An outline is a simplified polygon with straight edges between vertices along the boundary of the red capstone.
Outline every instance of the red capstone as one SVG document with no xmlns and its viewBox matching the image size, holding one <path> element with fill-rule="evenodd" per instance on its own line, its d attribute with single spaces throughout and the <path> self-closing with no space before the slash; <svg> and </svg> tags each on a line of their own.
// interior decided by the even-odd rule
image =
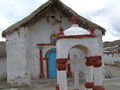
<svg viewBox="0 0 120 90">
<path fill-rule="evenodd" d="M 94 33 L 95 29 L 94 26 L 90 26 L 89 30 L 90 28 L 90 33 L 91 35 L 95 35 L 95 31 Z"/>
<path fill-rule="evenodd" d="M 85 64 L 87 65 L 85 66 L 93 66 L 93 61 L 91 60 L 86 60 Z"/>
<path fill-rule="evenodd" d="M 61 64 L 57 64 L 57 66 L 58 70 L 63 71 L 61 70 L 66 70 L 67 67 L 66 64 L 65 64 L 59 63 Z"/>
<path fill-rule="evenodd" d="M 60 31 L 59 35 L 64 35 L 64 29 L 61 25 L 61 27 L 59 27 L 59 31 Z"/>
<path fill-rule="evenodd" d="M 102 62 L 101 61 L 102 57 L 100 56 L 91 56 L 89 57 L 85 57 L 86 59 L 86 66 L 88 66 L 101 67 L 102 66 Z"/>
<path fill-rule="evenodd" d="M 59 85 L 58 83 L 56 86 L 56 90 L 60 90 Z"/>
<path fill-rule="evenodd" d="M 96 86 L 92 89 L 95 90 L 104 90 L 106 89 L 102 86 Z"/>
<path fill-rule="evenodd" d="M 68 60 L 68 58 L 60 58 L 58 59 L 57 60 L 57 66 L 58 70 L 66 70 L 67 67 L 66 64 Z"/>
<path fill-rule="evenodd" d="M 72 16 L 71 18 L 72 24 L 78 24 L 77 21 L 77 17 L 76 16 Z"/>
<path fill-rule="evenodd" d="M 85 84 L 85 88 L 94 88 L 94 82 L 86 82 Z"/>
</svg>

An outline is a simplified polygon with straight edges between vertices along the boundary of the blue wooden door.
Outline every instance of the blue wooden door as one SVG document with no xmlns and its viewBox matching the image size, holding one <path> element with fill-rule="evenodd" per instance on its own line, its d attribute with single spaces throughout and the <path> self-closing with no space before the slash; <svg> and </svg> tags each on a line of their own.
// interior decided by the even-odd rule
<svg viewBox="0 0 120 90">
<path fill-rule="evenodd" d="M 53 52 L 49 52 L 48 55 L 48 74 L 49 78 L 56 78 L 57 76 L 56 62 L 56 51 L 51 51 Z"/>
</svg>

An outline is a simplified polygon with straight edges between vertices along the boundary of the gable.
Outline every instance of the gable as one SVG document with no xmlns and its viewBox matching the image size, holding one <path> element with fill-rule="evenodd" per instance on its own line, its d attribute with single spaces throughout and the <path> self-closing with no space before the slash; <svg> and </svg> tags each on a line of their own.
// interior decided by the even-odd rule
<svg viewBox="0 0 120 90">
<path fill-rule="evenodd" d="M 7 34 L 10 34 L 17 30 L 18 30 L 19 27 L 24 26 L 28 26 L 38 21 L 38 19 L 39 21 L 41 17 L 45 15 L 46 11 L 51 7 L 53 7 L 57 8 L 57 9 L 62 11 L 68 18 L 71 18 L 73 16 L 77 16 L 78 18 L 78 22 L 79 26 L 85 28 L 85 29 L 89 29 L 89 26 L 93 25 L 94 27 L 99 29 L 102 30 L 103 35 L 105 33 L 105 29 L 102 27 L 88 20 L 81 16 L 80 16 L 75 12 L 64 4 L 59 0 L 50 0 L 44 4 L 37 9 L 28 16 L 20 21 L 7 28 L 7 29 L 3 31 L 2 36 L 5 37 L 6 37 Z"/>
</svg>

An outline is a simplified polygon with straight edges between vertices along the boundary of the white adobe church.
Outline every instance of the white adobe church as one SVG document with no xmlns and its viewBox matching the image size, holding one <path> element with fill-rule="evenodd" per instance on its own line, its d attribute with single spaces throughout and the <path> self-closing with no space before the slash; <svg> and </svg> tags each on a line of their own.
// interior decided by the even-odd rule
<svg viewBox="0 0 120 90">
<path fill-rule="evenodd" d="M 75 90 L 79 90 L 79 73 L 83 73 L 83 76 L 85 76 L 86 80 L 85 86 L 86 90 L 105 90 L 102 84 L 102 65 L 103 48 L 102 37 L 105 33 L 105 29 L 98 25 L 90 21 L 79 15 L 60 1 L 61 0 L 50 0 L 44 4 L 37 9 L 28 16 L 25 18 L 9 27 L 4 31 L 3 30 L 2 36 L 6 38 L 7 60 L 7 82 L 13 85 L 30 85 L 30 81 L 33 79 L 44 79 L 51 78 L 49 79 L 57 78 L 57 81 L 56 90 L 66 90 L 68 89 L 67 82 L 67 77 L 74 77 L 75 89 Z M 75 15 L 77 17 L 71 17 Z"/>
</svg>

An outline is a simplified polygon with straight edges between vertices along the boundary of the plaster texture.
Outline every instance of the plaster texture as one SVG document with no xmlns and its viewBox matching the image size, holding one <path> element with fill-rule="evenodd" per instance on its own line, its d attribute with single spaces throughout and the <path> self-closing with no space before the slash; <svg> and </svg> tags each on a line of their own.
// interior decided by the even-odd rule
<svg viewBox="0 0 120 90">
<path fill-rule="evenodd" d="M 1 58 L 0 61 L 0 80 L 4 80 L 8 77 L 7 76 L 6 63 L 6 58 Z"/>
</svg>

